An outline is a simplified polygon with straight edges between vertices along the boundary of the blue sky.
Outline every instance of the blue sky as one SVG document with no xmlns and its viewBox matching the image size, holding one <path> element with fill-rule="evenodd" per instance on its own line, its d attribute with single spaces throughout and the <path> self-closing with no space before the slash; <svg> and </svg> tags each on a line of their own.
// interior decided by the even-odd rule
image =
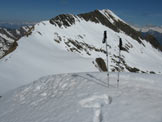
<svg viewBox="0 0 162 122">
<path fill-rule="evenodd" d="M 111 10 L 128 23 L 140 25 L 162 25 L 162 0 L 79 0 L 28 0 L 0 0 L 0 21 L 3 22 L 32 22 L 44 20 L 49 19 L 59 14 L 66 13 L 71 13 L 75 14 L 87 12 L 97 9 L 109 9 Z"/>
</svg>

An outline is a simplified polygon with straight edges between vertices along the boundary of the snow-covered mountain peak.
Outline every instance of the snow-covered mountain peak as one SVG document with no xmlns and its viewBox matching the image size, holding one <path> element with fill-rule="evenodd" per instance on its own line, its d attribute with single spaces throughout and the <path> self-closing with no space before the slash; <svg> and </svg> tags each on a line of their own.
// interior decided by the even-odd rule
<svg viewBox="0 0 162 122">
<path fill-rule="evenodd" d="M 109 71 L 115 72 L 119 70 L 128 72 L 151 73 L 162 73 L 162 54 L 159 50 L 155 49 L 156 45 L 155 46 L 150 43 L 143 38 L 141 38 L 140 33 L 136 31 L 127 24 L 121 21 L 117 21 L 117 17 L 113 16 L 111 12 L 106 10 L 101 11 L 106 13 L 101 13 L 100 10 L 96 10 L 91 12 L 82 14 L 75 15 L 69 14 L 63 14 L 49 20 L 38 23 L 32 27 L 27 31 L 26 35 L 17 41 L 18 45 L 16 49 L 4 58 L 0 60 L 0 77 L 3 82 L 0 82 L 1 89 L 0 90 L 5 91 L 8 89 L 7 84 L 11 84 L 12 88 L 14 88 L 27 82 L 35 80 L 44 75 L 66 73 L 96 71 L 102 71 L 99 63 L 103 64 L 103 62 L 98 62 L 97 59 L 106 60 L 106 55 L 105 44 L 102 43 L 103 37 L 103 33 L 106 29 L 107 33 L 107 37 L 109 54 L 108 61 L 109 59 Z M 121 38 L 123 42 L 123 46 L 121 54 L 121 61 L 120 68 L 118 68 L 119 54 L 119 38 Z"/>
<path fill-rule="evenodd" d="M 126 23 L 111 11 L 112 10 L 106 9 L 100 10 L 96 9 L 96 10 L 86 13 L 78 14 L 79 15 L 67 14 L 62 14 L 55 17 L 51 19 L 50 18 L 50 23 L 60 27 L 68 27 L 73 25 L 77 22 L 84 21 L 90 21 L 92 22 L 104 24 L 104 25 L 109 27 L 116 31 L 118 31 L 118 29 L 114 26 L 116 22 L 122 21 L 120 22 Z"/>
</svg>

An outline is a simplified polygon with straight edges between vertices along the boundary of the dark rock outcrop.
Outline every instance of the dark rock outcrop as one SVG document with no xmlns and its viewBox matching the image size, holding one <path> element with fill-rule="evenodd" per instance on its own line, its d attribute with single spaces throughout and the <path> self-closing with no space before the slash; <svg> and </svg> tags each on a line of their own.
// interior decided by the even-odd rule
<svg viewBox="0 0 162 122">
<path fill-rule="evenodd" d="M 106 70 L 107 72 L 107 67 L 105 61 L 101 58 L 96 58 L 96 62 L 100 70 L 105 72 Z"/>
</svg>

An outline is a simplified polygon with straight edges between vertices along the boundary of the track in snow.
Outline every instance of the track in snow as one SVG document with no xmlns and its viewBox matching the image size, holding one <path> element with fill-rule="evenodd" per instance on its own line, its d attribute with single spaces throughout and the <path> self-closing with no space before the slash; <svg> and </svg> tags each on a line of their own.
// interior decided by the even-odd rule
<svg viewBox="0 0 162 122">
<path fill-rule="evenodd" d="M 106 83 L 107 79 L 106 77 L 106 73 L 76 73 L 74 74 L 68 74 L 56 75 L 44 77 L 27 85 L 21 87 L 6 94 L 4 94 L 0 100 L 0 122 L 49 122 L 53 121 L 58 122 L 63 122 L 67 121 L 72 122 L 107 122 L 105 121 L 114 122 L 152 122 L 161 122 L 162 120 L 161 114 L 162 112 L 162 75 L 131 74 L 133 73 L 121 73 L 120 87 L 116 89 L 116 85 L 117 73 L 110 73 L 110 87 L 108 88 Z"/>
</svg>

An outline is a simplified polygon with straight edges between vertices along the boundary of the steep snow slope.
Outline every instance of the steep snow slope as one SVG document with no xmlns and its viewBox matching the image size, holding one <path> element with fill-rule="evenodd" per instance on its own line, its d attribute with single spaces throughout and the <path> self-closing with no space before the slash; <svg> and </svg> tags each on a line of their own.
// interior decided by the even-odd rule
<svg viewBox="0 0 162 122">
<path fill-rule="evenodd" d="M 16 50 L 12 53 L 0 60 L 0 92 L 4 92 L 10 89 L 14 88 L 48 74 L 56 74 L 63 73 L 76 72 L 99 71 L 95 66 L 95 59 L 99 57 L 105 59 L 105 46 L 102 42 L 103 37 L 103 33 L 106 29 L 108 35 L 109 63 L 109 71 L 117 71 L 118 60 L 118 48 L 119 38 L 122 38 L 124 51 L 121 52 L 121 63 L 120 70 L 133 72 L 160 73 L 162 72 L 162 53 L 153 47 L 150 43 L 145 40 L 140 39 L 136 31 L 132 29 L 122 20 L 109 10 L 97 10 L 91 13 L 76 15 L 61 15 L 54 18 L 48 21 L 44 21 L 37 24 L 32 29 L 28 34 L 28 35 L 18 40 L 18 46 Z M 128 29 L 124 29 L 125 26 Z"/>
<path fill-rule="evenodd" d="M 0 85 L 1 87 L 1 92 L 11 89 L 36 79 L 42 76 L 48 75 L 51 74 L 67 73 L 72 72 L 85 72 L 91 70 L 91 71 L 95 71 L 97 70 L 93 64 L 92 63 L 93 60 L 88 58 L 86 59 L 76 54 L 74 54 L 61 50 L 53 44 L 54 40 L 48 40 L 47 41 L 48 37 L 40 37 L 34 34 L 29 37 L 24 37 L 18 42 L 19 46 L 18 46 L 16 51 L 10 55 L 9 55 L 0 61 L 1 73 L 0 75 L 1 79 Z"/>
<path fill-rule="evenodd" d="M 107 88 L 106 77 L 106 73 L 82 73 L 76 74 L 68 74 L 56 75 L 44 77 L 27 85 L 21 87 L 15 90 L 9 92 L 3 95 L 0 99 L 0 121 L 3 122 L 68 122 L 131 122 L 162 122 L 162 117 L 161 115 L 162 111 L 162 75 L 131 74 L 133 73 L 122 73 L 120 83 L 120 87 L 116 89 L 116 79 L 117 73 L 110 73 L 110 86 L 111 87 Z"/>
</svg>

